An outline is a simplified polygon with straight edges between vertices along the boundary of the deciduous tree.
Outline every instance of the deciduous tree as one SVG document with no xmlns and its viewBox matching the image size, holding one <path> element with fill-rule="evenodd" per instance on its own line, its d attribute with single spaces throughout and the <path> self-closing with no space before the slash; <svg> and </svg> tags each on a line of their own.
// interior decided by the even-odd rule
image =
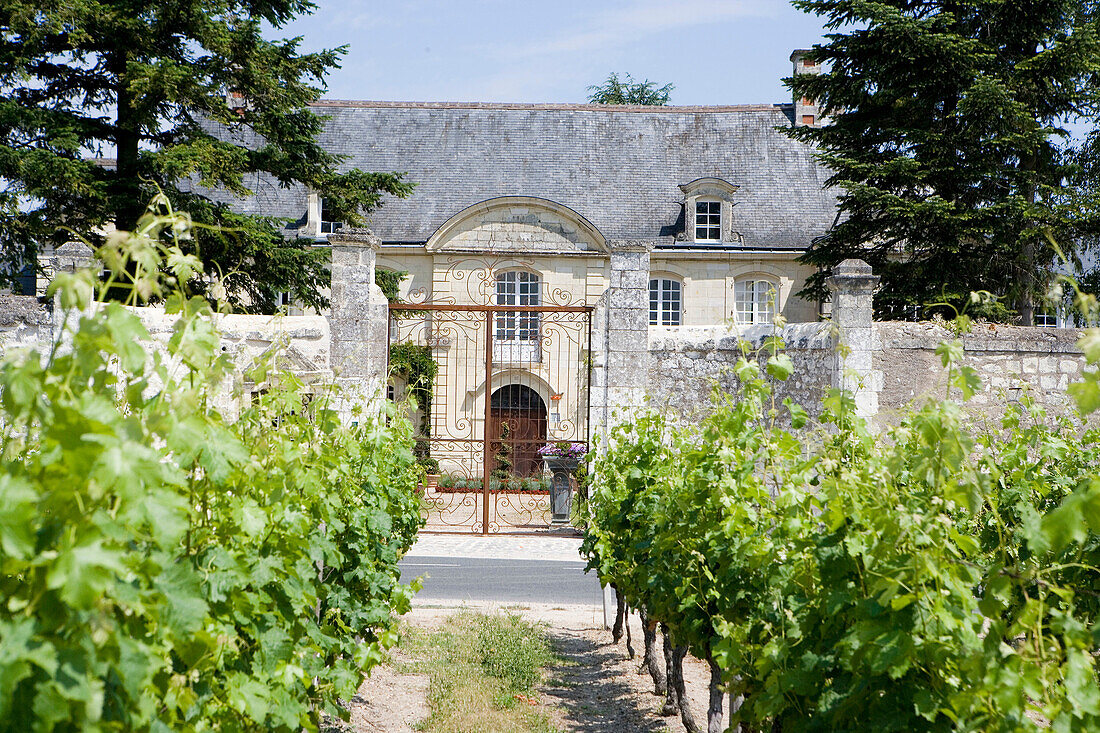
<svg viewBox="0 0 1100 733">
<path fill-rule="evenodd" d="M 589 96 L 589 102 L 596 104 L 625 105 L 644 105 L 663 106 L 668 104 L 674 85 L 670 83 L 660 87 L 654 82 L 647 79 L 641 82 L 635 82 L 630 74 L 625 74 L 621 81 L 617 73 L 612 72 L 603 84 L 588 86 Z"/>
</svg>

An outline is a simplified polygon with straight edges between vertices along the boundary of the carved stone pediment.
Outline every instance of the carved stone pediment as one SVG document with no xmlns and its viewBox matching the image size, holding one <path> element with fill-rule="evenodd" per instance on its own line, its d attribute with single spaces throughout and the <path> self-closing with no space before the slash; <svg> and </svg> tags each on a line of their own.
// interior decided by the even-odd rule
<svg viewBox="0 0 1100 733">
<path fill-rule="evenodd" d="M 428 242 L 427 250 L 438 252 L 482 252 L 496 255 L 515 254 L 582 254 L 605 253 L 609 251 L 603 235 L 585 218 L 569 208 L 547 200 L 528 197 L 502 197 L 481 202 L 458 213 L 441 226 Z"/>
</svg>

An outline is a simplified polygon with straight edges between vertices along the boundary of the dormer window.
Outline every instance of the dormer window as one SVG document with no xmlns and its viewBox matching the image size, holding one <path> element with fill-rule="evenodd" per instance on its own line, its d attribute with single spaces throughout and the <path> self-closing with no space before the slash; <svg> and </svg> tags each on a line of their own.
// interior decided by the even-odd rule
<svg viewBox="0 0 1100 733">
<path fill-rule="evenodd" d="M 684 229 L 676 235 L 678 240 L 708 245 L 721 245 L 738 241 L 738 235 L 733 229 L 734 219 L 733 214 L 735 202 L 734 196 L 738 187 L 722 179 L 711 177 L 697 179 L 679 187 L 684 193 L 684 210 L 685 216 Z"/>
<path fill-rule="evenodd" d="M 705 241 L 718 242 L 722 240 L 721 213 L 721 202 L 714 200 L 700 200 L 696 202 L 695 231 L 695 241 Z"/>
<path fill-rule="evenodd" d="M 320 205 L 320 234 L 324 235 L 333 233 L 343 228 L 343 222 L 335 220 L 334 214 L 330 211 L 327 199 L 322 198 Z"/>
</svg>

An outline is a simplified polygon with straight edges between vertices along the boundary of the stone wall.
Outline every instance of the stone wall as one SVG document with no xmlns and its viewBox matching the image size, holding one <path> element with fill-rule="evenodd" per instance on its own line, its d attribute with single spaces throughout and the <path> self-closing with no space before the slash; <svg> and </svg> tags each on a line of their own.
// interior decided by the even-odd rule
<svg viewBox="0 0 1100 733">
<path fill-rule="evenodd" d="M 230 357 L 235 369 L 214 403 L 228 419 L 235 419 L 242 405 L 247 404 L 254 394 L 266 388 L 267 384 L 254 382 L 249 373 L 260 359 L 266 359 L 273 371 L 290 372 L 306 385 L 327 385 L 333 381 L 330 348 L 330 332 L 328 320 L 321 316 L 272 316 L 231 314 L 215 316 L 215 324 L 220 338 L 221 350 Z M 146 345 L 146 350 L 152 352 L 163 347 L 171 337 L 177 316 L 166 314 L 162 308 L 135 308 L 153 341 Z M 169 369 L 182 368 L 178 363 L 168 360 Z"/>
<path fill-rule="evenodd" d="M 840 364 L 836 355 L 837 330 L 827 323 L 790 324 L 777 333 L 787 344 L 786 352 L 795 364 L 790 380 L 775 384 L 777 399 L 789 397 L 815 415 L 820 413 L 820 402 L 827 389 L 845 380 L 845 387 L 855 393 L 859 403 L 874 408 L 864 413 L 879 423 L 896 422 L 907 409 L 918 408 L 926 400 L 946 397 L 948 373 L 935 349 L 956 336 L 942 323 L 874 322 L 867 347 L 856 350 L 869 356 L 868 364 Z M 1079 379 L 1086 362 L 1076 343 L 1081 334 L 1076 330 L 977 324 L 962 339 L 966 353 L 962 363 L 977 370 L 983 388 L 966 403 L 975 415 L 997 415 L 1006 403 L 1019 402 L 1026 392 L 1053 417 L 1067 413 L 1073 407 L 1066 386 Z M 754 326 L 737 331 L 725 328 L 650 327 L 647 369 L 649 405 L 682 420 L 695 419 L 710 408 L 714 386 L 727 393 L 736 391 L 737 381 L 733 368 L 742 351 L 738 341 L 743 339 L 751 350 L 757 350 L 773 329 Z M 950 393 L 957 400 L 957 390 Z"/>
<path fill-rule="evenodd" d="M 736 391 L 735 363 L 742 353 L 740 338 L 756 351 L 773 332 L 773 326 L 730 327 L 724 326 L 648 327 L 648 277 L 651 267 L 649 250 L 628 242 L 616 242 L 610 260 L 606 290 L 598 300 L 592 322 L 590 404 L 594 439 L 599 442 L 616 419 L 624 419 L 648 397 L 650 405 L 689 420 L 709 409 L 714 386 L 724 392 Z M 864 262 L 848 261 L 837 267 L 832 280 L 833 322 L 788 324 L 778 332 L 795 367 L 790 380 L 775 385 L 778 399 L 789 398 L 818 415 L 821 398 L 831 386 L 852 390 L 861 413 L 880 422 L 894 421 L 905 409 L 947 394 L 947 375 L 935 348 L 955 336 L 943 324 L 871 322 L 871 299 L 876 279 Z M 387 304 L 373 277 L 377 239 L 364 232 L 348 232 L 334 242 L 332 309 L 330 316 L 218 316 L 223 348 L 240 368 L 235 384 L 227 387 L 231 401 L 263 386 L 247 384 L 242 372 L 253 360 L 276 344 L 282 345 L 276 364 L 308 381 L 338 380 L 355 394 L 342 409 L 349 414 L 379 397 L 387 363 Z M 1028 393 L 1055 416 L 1071 406 L 1066 390 L 1086 366 L 1077 344 L 1079 331 L 978 324 L 963 339 L 966 364 L 977 369 L 984 388 L 970 403 L 975 410 L 990 413 Z M 44 353 L 61 330 L 44 299 L 0 293 L 0 353 L 29 346 Z M 137 309 L 156 342 L 168 339 L 174 318 L 154 308 Z M 74 269 L 82 263 L 76 252 L 56 269 Z M 848 347 L 838 352 L 838 340 Z"/>
<path fill-rule="evenodd" d="M 976 370 L 983 383 L 983 390 L 971 398 L 969 405 L 983 412 L 994 412 L 1005 402 L 1018 401 L 1025 390 L 1053 416 L 1062 413 L 1071 403 L 1066 391 L 1068 385 L 1079 378 L 1086 362 L 1076 343 L 1082 333 L 1078 330 L 976 324 L 970 333 L 962 336 L 965 353 L 964 363 Z M 875 335 L 872 350 L 873 370 L 882 377 L 876 380 L 880 420 L 890 420 L 910 406 L 918 406 L 926 398 L 944 398 L 947 394 L 947 373 L 935 351 L 938 345 L 956 337 L 943 324 L 925 323 L 879 322 L 874 324 Z"/>
<path fill-rule="evenodd" d="M 813 414 L 820 414 L 820 400 L 829 387 L 840 387 L 853 393 L 858 413 L 881 424 L 897 421 L 909 408 L 918 408 L 926 399 L 959 398 L 958 390 L 948 392 L 948 373 L 935 349 L 957 337 L 944 323 L 872 322 L 871 300 L 878 280 L 864 262 L 852 259 L 838 265 L 830 281 L 833 320 L 829 323 L 791 324 L 779 331 L 795 369 L 788 382 L 775 384 L 777 398 L 789 397 Z M 1081 332 L 1074 330 L 977 324 L 962 338 L 965 365 L 975 369 L 983 386 L 966 405 L 975 416 L 994 416 L 1027 394 L 1053 418 L 1073 410 L 1067 387 L 1079 378 L 1087 363 L 1077 344 Z M 681 419 L 692 419 L 709 409 L 714 386 L 725 392 L 734 392 L 738 384 L 732 368 L 742 353 L 741 339 L 754 351 L 772 331 L 771 327 L 728 328 L 650 327 L 647 369 L 650 404 Z"/>
<path fill-rule="evenodd" d="M 229 417 L 235 417 L 240 404 L 266 385 L 252 382 L 246 374 L 265 354 L 275 369 L 291 372 L 306 384 L 331 382 L 333 377 L 330 349 L 330 332 L 328 320 L 320 316 L 283 316 L 217 315 L 215 319 L 223 352 L 229 355 L 236 369 L 216 403 Z M 0 294 L 0 355 L 16 349 L 33 349 L 45 355 L 51 347 L 55 338 L 60 338 L 63 349 L 67 339 L 60 324 L 54 322 L 54 311 L 41 303 L 36 297 Z M 133 308 L 152 338 L 144 347 L 149 354 L 158 351 L 166 356 L 165 345 L 172 335 L 177 316 L 166 314 L 161 307 Z M 183 368 L 168 359 L 168 369 Z M 69 323 L 75 326 L 75 317 Z"/>
<path fill-rule="evenodd" d="M 775 393 L 779 401 L 787 397 L 816 416 L 820 411 L 821 399 L 832 384 L 834 345 L 833 330 L 828 323 L 788 324 L 777 332 L 770 326 L 755 326 L 734 330 L 724 327 L 650 327 L 647 367 L 650 406 L 680 420 L 693 420 L 710 409 L 714 387 L 725 393 L 736 392 L 738 382 L 733 368 L 742 354 L 742 340 L 753 354 L 759 353 L 765 339 L 775 334 L 782 338 L 795 369 L 787 382 L 775 382 Z"/>
<path fill-rule="evenodd" d="M 47 348 L 51 342 L 51 310 L 36 297 L 14 295 L 6 291 L 0 291 L 0 356 L 11 349 L 36 348 L 42 351 Z"/>
</svg>

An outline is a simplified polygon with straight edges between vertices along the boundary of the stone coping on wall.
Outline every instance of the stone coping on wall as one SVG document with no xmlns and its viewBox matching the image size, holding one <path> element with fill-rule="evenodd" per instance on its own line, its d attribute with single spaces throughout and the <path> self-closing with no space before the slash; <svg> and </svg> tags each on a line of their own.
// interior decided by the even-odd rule
<svg viewBox="0 0 1100 733">
<path fill-rule="evenodd" d="M 280 368 L 288 369 L 300 377 L 323 378 L 330 373 L 330 327 L 327 317 L 315 315 L 288 316 L 278 315 L 218 314 L 215 318 L 215 325 L 224 350 L 230 350 L 242 365 L 277 342 L 284 342 L 285 350 Z M 142 307 L 133 309 L 155 340 L 170 336 L 178 316 L 167 314 L 161 307 Z"/>
<path fill-rule="evenodd" d="M 649 351 L 674 351 L 681 350 L 704 351 L 716 350 L 723 351 L 740 349 L 740 341 L 747 341 L 752 349 L 761 348 L 766 338 L 776 335 L 781 337 L 788 349 L 832 349 L 834 345 L 832 324 L 823 322 L 788 324 L 778 331 L 771 325 L 737 326 L 729 325 L 707 326 L 649 326 Z"/>
<path fill-rule="evenodd" d="M 1081 354 L 1077 343 L 1082 334 L 1082 330 L 1075 329 L 1032 327 L 985 323 L 974 323 L 970 332 L 961 336 L 966 352 Z M 939 344 L 957 337 L 945 324 L 934 322 L 874 322 L 882 349 L 934 350 Z"/>
<path fill-rule="evenodd" d="M 14 295 L 8 292 L 0 292 L 0 326 L 5 327 L 23 325 L 32 326 L 48 326 L 51 321 L 50 309 L 35 296 Z"/>
<path fill-rule="evenodd" d="M 214 321 L 220 333 L 238 338 L 261 341 L 270 340 L 273 334 L 293 340 L 301 339 L 315 340 L 328 338 L 330 330 L 327 317 L 320 315 L 300 315 L 288 316 L 280 315 L 216 314 Z M 177 315 L 167 314 L 164 308 L 155 306 L 145 306 L 130 309 L 139 316 L 151 334 L 172 332 L 177 319 Z"/>
</svg>

